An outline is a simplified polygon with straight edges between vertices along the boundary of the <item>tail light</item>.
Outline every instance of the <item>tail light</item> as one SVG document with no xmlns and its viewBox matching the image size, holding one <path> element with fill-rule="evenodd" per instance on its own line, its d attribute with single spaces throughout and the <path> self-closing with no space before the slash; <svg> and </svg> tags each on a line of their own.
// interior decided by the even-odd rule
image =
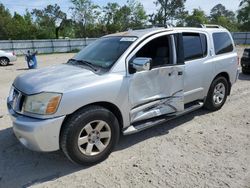
<svg viewBox="0 0 250 188">
<path fill-rule="evenodd" d="M 11 53 L 15 56 L 16 55 L 15 52 L 13 52 Z"/>
<path fill-rule="evenodd" d="M 238 65 L 240 65 L 240 59 L 238 55 L 237 57 Z"/>
</svg>

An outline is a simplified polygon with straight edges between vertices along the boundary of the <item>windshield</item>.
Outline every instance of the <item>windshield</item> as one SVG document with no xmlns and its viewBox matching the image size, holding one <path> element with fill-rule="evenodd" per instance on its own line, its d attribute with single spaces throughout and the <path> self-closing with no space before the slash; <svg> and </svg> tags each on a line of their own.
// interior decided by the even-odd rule
<svg viewBox="0 0 250 188">
<path fill-rule="evenodd" d="M 97 40 L 83 49 L 78 53 L 75 55 L 73 59 L 78 60 L 81 64 L 80 60 L 81 61 L 87 62 L 94 66 L 104 68 L 110 68 L 118 59 L 125 51 L 137 38 L 135 37 L 104 37 L 106 38 L 101 38 Z"/>
</svg>

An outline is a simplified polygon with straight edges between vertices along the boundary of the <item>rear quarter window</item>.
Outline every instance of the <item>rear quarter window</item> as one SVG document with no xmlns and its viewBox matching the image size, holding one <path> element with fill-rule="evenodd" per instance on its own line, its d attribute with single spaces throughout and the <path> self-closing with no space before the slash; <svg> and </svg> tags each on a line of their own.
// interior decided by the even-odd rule
<svg viewBox="0 0 250 188">
<path fill-rule="evenodd" d="M 234 51 L 233 50 L 233 46 L 232 41 L 228 33 L 224 32 L 219 32 L 221 33 L 213 33 L 213 38 L 215 53 L 217 55 L 226 53 Z"/>
</svg>

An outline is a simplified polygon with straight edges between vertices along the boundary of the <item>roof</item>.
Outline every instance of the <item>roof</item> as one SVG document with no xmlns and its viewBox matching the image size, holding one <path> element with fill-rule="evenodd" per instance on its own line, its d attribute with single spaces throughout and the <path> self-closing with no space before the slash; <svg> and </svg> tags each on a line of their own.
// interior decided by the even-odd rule
<svg viewBox="0 0 250 188">
<path fill-rule="evenodd" d="M 141 37 L 147 34 L 152 33 L 158 32 L 160 31 L 169 30 L 169 28 L 159 27 L 152 27 L 154 28 L 145 29 L 133 30 L 129 30 L 124 32 L 120 32 L 108 35 L 107 34 L 108 38 L 110 36 L 132 36 Z"/>
<path fill-rule="evenodd" d="M 154 27 L 147 29 L 133 30 L 129 30 L 124 32 L 120 32 L 104 36 L 106 37 L 115 36 L 134 36 L 140 38 L 146 35 L 152 34 L 165 31 L 173 31 L 173 30 L 177 31 L 181 30 L 190 31 L 198 31 L 209 32 L 220 31 L 224 31 L 227 29 L 221 28 L 204 28 L 186 27 L 172 27 L 168 28 L 160 27 Z"/>
</svg>

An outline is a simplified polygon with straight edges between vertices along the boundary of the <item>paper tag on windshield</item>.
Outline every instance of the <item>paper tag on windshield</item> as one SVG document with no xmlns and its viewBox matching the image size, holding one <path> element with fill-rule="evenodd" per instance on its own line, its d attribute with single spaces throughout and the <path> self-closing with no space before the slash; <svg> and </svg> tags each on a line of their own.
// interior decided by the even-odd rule
<svg viewBox="0 0 250 188">
<path fill-rule="evenodd" d="M 138 38 L 135 37 L 124 37 L 119 40 L 121 41 L 133 42 Z"/>
</svg>

